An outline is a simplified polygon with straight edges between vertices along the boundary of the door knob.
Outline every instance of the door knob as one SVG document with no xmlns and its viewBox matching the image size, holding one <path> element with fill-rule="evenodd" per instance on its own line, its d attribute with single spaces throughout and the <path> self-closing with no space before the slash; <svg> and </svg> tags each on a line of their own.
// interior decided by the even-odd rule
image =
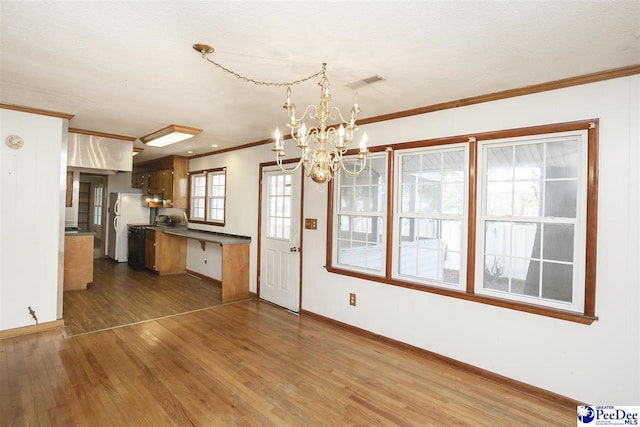
<svg viewBox="0 0 640 427">
<path fill-rule="evenodd" d="M 290 252 L 299 252 L 300 250 L 300 248 L 298 247 L 291 247 L 290 250 Z"/>
</svg>

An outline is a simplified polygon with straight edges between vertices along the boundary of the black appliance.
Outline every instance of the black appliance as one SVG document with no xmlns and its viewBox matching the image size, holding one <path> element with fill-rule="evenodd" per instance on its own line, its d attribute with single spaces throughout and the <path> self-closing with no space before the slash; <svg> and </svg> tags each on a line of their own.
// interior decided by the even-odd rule
<svg viewBox="0 0 640 427">
<path fill-rule="evenodd" d="M 145 246 L 146 226 L 129 226 L 128 231 L 128 263 L 133 269 L 141 271 L 145 269 Z"/>
</svg>

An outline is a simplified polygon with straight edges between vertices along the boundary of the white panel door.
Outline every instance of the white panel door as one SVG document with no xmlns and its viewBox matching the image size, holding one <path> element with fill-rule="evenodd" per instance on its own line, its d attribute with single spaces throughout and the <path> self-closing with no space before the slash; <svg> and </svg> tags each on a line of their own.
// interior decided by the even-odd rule
<svg viewBox="0 0 640 427">
<path fill-rule="evenodd" d="M 300 198 L 301 172 L 299 171 L 292 175 L 283 173 L 278 167 L 268 169 L 264 168 L 262 179 L 261 234 L 260 288 L 259 296 L 263 299 L 295 312 L 299 312 L 300 284 L 300 220 L 301 202 Z"/>
</svg>

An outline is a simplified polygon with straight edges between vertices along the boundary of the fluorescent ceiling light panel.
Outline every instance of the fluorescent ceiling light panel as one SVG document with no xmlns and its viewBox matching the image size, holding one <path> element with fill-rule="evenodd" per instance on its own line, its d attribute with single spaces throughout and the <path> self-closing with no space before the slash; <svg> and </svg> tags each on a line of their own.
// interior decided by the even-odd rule
<svg viewBox="0 0 640 427">
<path fill-rule="evenodd" d="M 140 138 L 142 142 L 149 146 L 158 147 L 163 147 L 195 136 L 202 132 L 202 130 L 195 128 L 173 124 Z"/>
</svg>

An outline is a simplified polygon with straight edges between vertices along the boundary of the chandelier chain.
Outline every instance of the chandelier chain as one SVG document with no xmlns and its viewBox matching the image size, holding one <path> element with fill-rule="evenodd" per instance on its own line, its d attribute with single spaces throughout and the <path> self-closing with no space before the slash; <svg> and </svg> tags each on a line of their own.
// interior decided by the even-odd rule
<svg viewBox="0 0 640 427">
<path fill-rule="evenodd" d="M 216 62 L 211 59 L 203 52 L 201 57 L 225 72 L 230 74 L 240 80 L 257 85 L 266 86 L 282 87 L 286 87 L 296 85 L 312 79 L 326 73 L 326 64 L 324 64 L 321 70 L 307 77 L 292 81 L 288 82 L 269 82 L 260 80 L 256 80 L 242 75 Z"/>
</svg>

